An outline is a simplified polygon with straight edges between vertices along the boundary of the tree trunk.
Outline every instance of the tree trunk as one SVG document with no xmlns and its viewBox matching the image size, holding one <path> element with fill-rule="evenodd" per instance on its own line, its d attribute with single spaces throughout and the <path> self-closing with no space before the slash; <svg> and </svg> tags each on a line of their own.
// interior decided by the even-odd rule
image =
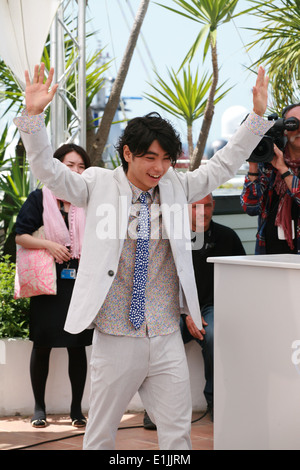
<svg viewBox="0 0 300 470">
<path fill-rule="evenodd" d="M 187 132 L 188 150 L 188 155 L 191 160 L 193 153 L 194 146 L 193 148 L 193 140 L 192 129 L 192 125 L 187 125 Z"/>
<path fill-rule="evenodd" d="M 200 132 L 197 143 L 193 152 L 189 167 L 190 171 L 192 171 L 200 166 L 209 133 L 214 113 L 214 99 L 218 82 L 219 73 L 218 68 L 217 52 L 216 43 L 214 46 L 211 42 L 211 49 L 213 74 L 213 78 L 207 102 L 202 124 Z"/>
<path fill-rule="evenodd" d="M 103 114 L 100 125 L 93 144 L 91 154 L 91 159 L 94 165 L 101 164 L 102 156 L 108 138 L 111 125 L 120 101 L 121 92 L 127 75 L 130 64 L 144 18 L 145 17 L 150 0 L 142 0 L 137 13 L 124 56 L 110 95 Z"/>
<path fill-rule="evenodd" d="M 91 157 L 93 145 L 95 137 L 95 127 L 93 122 L 93 116 L 91 107 L 87 107 L 86 112 L 86 150 L 91 160 L 91 165 L 94 166 L 94 162 L 93 162 Z M 105 166 L 101 163 L 100 161 L 99 166 Z"/>
</svg>

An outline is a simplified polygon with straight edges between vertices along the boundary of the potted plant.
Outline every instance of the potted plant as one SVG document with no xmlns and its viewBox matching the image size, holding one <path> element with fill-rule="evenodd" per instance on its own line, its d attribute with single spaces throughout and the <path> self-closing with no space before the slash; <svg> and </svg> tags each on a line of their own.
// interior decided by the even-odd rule
<svg viewBox="0 0 300 470">
<path fill-rule="evenodd" d="M 21 298 L 23 299 L 14 299 L 14 289 L 15 267 L 15 263 L 11 262 L 9 255 L 0 255 L 0 339 L 7 338 L 21 338 L 23 339 L 28 338 L 29 326 L 29 320 L 28 316 L 29 308 L 29 299 Z"/>
<path fill-rule="evenodd" d="M 8 414 L 13 414 L 23 411 L 20 401 L 19 396 L 24 393 L 24 387 L 29 388 L 29 385 L 24 384 L 23 376 L 25 368 L 24 363 L 27 365 L 30 348 L 30 342 L 28 338 L 29 332 L 29 299 L 14 299 L 14 291 L 15 263 L 11 262 L 9 255 L 3 255 L 0 251 L 0 394 L 1 398 L 0 409 L 0 416 L 4 416 Z M 13 411 L 10 402 L 15 404 Z"/>
</svg>

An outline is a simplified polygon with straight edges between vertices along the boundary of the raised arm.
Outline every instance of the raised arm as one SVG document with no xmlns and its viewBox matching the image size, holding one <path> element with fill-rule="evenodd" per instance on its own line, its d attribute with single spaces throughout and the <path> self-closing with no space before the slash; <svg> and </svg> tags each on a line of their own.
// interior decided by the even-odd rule
<svg viewBox="0 0 300 470">
<path fill-rule="evenodd" d="M 263 118 L 265 112 L 267 107 L 268 93 L 268 84 L 269 80 L 265 73 L 264 67 L 259 67 L 255 85 L 253 88 L 253 112 L 248 116 L 229 140 L 227 144 L 214 155 L 208 162 L 192 172 L 181 173 L 177 173 L 177 177 L 183 181 L 188 199 L 189 204 L 190 203 L 201 199 L 234 176 L 243 163 L 247 160 L 266 132 L 272 127 L 274 123 Z"/>
<path fill-rule="evenodd" d="M 26 111 L 23 115 L 14 119 L 14 122 L 18 128 L 23 142 L 31 169 L 35 177 L 43 183 L 59 198 L 65 200 L 78 207 L 85 207 L 88 200 L 88 195 L 87 182 L 83 176 L 71 171 L 69 168 L 58 160 L 53 158 L 53 150 L 49 140 L 44 121 L 44 115 L 43 111 L 52 100 L 58 88 L 58 84 L 52 85 L 54 69 L 51 69 L 47 78 L 45 80 L 45 64 L 34 66 L 34 73 L 32 81 L 30 81 L 28 71 L 25 72 L 26 90 L 25 88 Z"/>
</svg>

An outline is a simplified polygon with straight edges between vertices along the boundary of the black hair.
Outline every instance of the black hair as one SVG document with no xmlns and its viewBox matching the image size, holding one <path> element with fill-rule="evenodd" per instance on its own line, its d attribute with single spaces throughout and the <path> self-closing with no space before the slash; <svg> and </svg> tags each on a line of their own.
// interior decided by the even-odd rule
<svg viewBox="0 0 300 470">
<path fill-rule="evenodd" d="M 288 111 L 289 111 L 295 107 L 300 107 L 300 103 L 295 103 L 297 104 L 292 104 L 285 107 L 282 111 L 282 118 L 284 118 Z"/>
<path fill-rule="evenodd" d="M 182 144 L 179 135 L 174 128 L 171 123 L 164 119 L 157 112 L 153 112 L 141 117 L 137 117 L 129 121 L 123 133 L 115 147 L 121 160 L 124 171 L 127 172 L 128 168 L 128 164 L 123 155 L 123 148 L 127 144 L 134 157 L 144 156 L 154 140 L 157 140 L 162 148 L 169 156 L 173 167 L 175 166 L 177 159 L 182 154 Z"/>
<path fill-rule="evenodd" d="M 90 159 L 87 153 L 82 147 L 77 145 L 73 143 L 66 143 L 68 144 L 64 144 L 61 146 L 54 152 L 53 157 L 59 159 L 61 162 L 65 156 L 66 155 L 71 152 L 74 151 L 79 154 L 82 158 L 85 166 L 85 168 L 89 168 L 91 165 Z"/>
</svg>

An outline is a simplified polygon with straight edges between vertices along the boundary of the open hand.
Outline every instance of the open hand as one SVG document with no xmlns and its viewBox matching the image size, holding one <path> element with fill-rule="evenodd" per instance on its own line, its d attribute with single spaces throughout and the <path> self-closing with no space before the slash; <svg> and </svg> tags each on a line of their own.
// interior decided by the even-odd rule
<svg viewBox="0 0 300 470">
<path fill-rule="evenodd" d="M 34 74 L 32 84 L 30 80 L 28 71 L 25 71 L 25 78 L 26 86 L 25 90 L 26 108 L 29 115 L 37 115 L 43 112 L 45 108 L 52 100 L 55 94 L 59 84 L 56 84 L 50 89 L 51 84 L 53 79 L 54 69 L 52 68 L 50 69 L 48 77 L 44 84 L 44 77 L 45 65 L 43 62 L 40 67 L 37 64 L 34 68 Z"/>
<path fill-rule="evenodd" d="M 257 115 L 263 116 L 265 112 L 267 107 L 268 97 L 268 89 L 269 77 L 265 75 L 264 67 L 260 66 L 258 71 L 256 83 L 253 89 L 253 110 Z"/>
</svg>

